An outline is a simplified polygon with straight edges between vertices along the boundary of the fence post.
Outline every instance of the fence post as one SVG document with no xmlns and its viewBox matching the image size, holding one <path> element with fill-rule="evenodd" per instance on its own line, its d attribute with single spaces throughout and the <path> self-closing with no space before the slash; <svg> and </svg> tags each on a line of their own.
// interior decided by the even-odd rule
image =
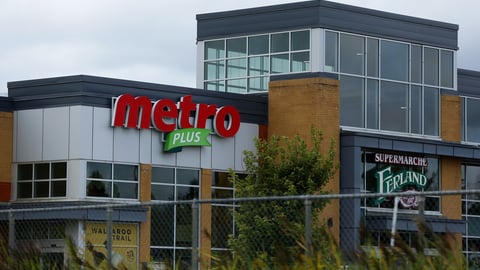
<svg viewBox="0 0 480 270">
<path fill-rule="evenodd" d="M 308 199 L 306 199 L 304 203 L 305 207 L 305 255 L 308 257 L 312 256 L 311 255 L 312 241 L 312 201 Z"/>
<path fill-rule="evenodd" d="M 107 254 L 107 269 L 112 269 L 112 237 L 113 227 L 112 220 L 112 216 L 113 210 L 111 206 L 108 206 L 107 209 L 107 238 L 106 242 Z"/>
<path fill-rule="evenodd" d="M 198 268 L 198 229 L 199 231 L 198 224 L 199 213 L 198 212 L 199 208 L 198 204 L 195 199 L 192 204 L 192 253 L 191 264 L 192 270 L 197 270 Z"/>
<path fill-rule="evenodd" d="M 9 225 L 8 230 L 9 228 L 8 234 L 9 232 L 8 239 L 8 247 L 10 251 L 14 251 L 13 250 L 15 247 L 15 212 L 11 208 L 9 212 Z"/>
</svg>

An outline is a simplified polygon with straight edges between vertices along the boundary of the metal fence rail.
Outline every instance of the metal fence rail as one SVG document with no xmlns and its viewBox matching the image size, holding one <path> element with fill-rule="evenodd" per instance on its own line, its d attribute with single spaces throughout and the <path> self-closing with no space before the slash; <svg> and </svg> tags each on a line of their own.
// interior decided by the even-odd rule
<svg viewBox="0 0 480 270">
<path fill-rule="evenodd" d="M 474 266 L 480 257 L 480 190 L 448 190 L 450 191 L 410 192 L 383 194 L 357 193 L 353 194 L 330 194 L 219 199 L 176 201 L 156 201 L 140 203 L 96 203 L 87 205 L 51 206 L 22 207 L 20 203 L 4 205 L 0 212 L 0 245 L 1 251 L 0 269 L 22 260 L 29 260 L 46 269 L 67 269 L 74 264 L 81 264 L 85 267 L 113 269 L 165 269 L 169 267 L 177 269 L 206 269 L 222 263 L 221 258 L 233 259 L 246 248 L 237 248 L 243 243 L 253 250 L 250 258 L 263 254 L 273 254 L 279 259 L 289 257 L 263 245 L 269 243 L 283 247 L 282 252 L 295 252 L 302 249 L 302 255 L 308 257 L 314 256 L 315 248 L 319 241 L 319 226 L 336 243 L 345 263 L 353 260 L 351 255 L 358 252 L 360 247 L 396 246 L 396 241 L 402 241 L 407 245 L 435 255 L 435 247 L 429 245 L 427 241 L 435 236 L 454 235 L 460 246 L 468 264 Z M 249 223 L 252 228 L 243 228 L 240 208 L 255 212 L 254 220 Z M 134 211 L 145 211 L 146 220 L 140 222 L 127 222 Z M 326 203 L 325 211 L 315 212 L 315 206 L 322 201 Z M 252 238 L 247 240 L 239 239 L 246 231 Z M 281 224 L 281 230 L 269 231 L 276 225 Z M 255 236 L 255 228 L 266 229 Z M 285 215 L 280 215 L 282 208 L 289 208 Z M 423 222 L 427 227 L 419 226 Z"/>
</svg>

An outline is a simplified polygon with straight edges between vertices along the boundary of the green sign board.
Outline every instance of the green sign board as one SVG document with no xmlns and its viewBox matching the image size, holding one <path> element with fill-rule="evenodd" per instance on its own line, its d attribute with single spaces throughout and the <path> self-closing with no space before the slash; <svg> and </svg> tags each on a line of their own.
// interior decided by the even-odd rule
<svg viewBox="0 0 480 270">
<path fill-rule="evenodd" d="M 405 187 L 409 186 L 413 187 L 418 190 L 424 189 L 427 185 L 428 180 L 426 175 L 421 173 L 409 170 L 403 170 L 397 173 L 393 173 L 391 166 L 385 168 L 376 172 L 375 177 L 377 180 L 377 189 L 378 193 L 391 193 L 400 191 L 404 190 Z M 377 205 L 383 202 L 386 199 L 382 197 L 383 198 L 378 198 L 375 202 Z"/>
<path fill-rule="evenodd" d="M 192 128 L 186 128 L 184 129 L 178 129 L 171 132 L 166 135 L 164 146 L 164 152 L 174 152 L 182 147 L 187 146 L 211 146 L 211 143 L 206 139 L 210 133 L 210 129 Z"/>
</svg>

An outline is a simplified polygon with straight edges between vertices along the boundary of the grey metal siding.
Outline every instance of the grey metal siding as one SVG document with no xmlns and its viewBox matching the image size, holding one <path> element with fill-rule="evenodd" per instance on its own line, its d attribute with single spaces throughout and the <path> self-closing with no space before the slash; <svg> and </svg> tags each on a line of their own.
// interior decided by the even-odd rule
<svg viewBox="0 0 480 270">
<path fill-rule="evenodd" d="M 323 28 L 397 40 L 434 46 L 457 50 L 458 25 L 407 16 L 324 1 L 308 1 L 304 2 L 231 11 L 197 15 L 197 40 L 204 40 L 224 37 L 282 31 L 305 28 Z"/>
<path fill-rule="evenodd" d="M 462 69 L 458 69 L 457 71 L 458 87 L 458 91 L 460 95 L 463 95 L 473 97 L 480 97 L 480 73 L 479 71 L 475 71 Z"/>
</svg>

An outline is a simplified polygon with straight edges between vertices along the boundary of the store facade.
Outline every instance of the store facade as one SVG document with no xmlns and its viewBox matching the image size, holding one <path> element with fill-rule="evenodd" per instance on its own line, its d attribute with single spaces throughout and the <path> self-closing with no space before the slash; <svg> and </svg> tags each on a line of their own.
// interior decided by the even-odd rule
<svg viewBox="0 0 480 270">
<path fill-rule="evenodd" d="M 477 189 L 477 177 L 480 173 L 480 72 L 457 69 L 456 60 L 458 25 L 449 24 L 322 1 L 311 1 L 253 9 L 197 15 L 198 89 L 81 75 L 14 82 L 9 83 L 9 96 L 0 98 L 0 197 L 8 208 L 25 208 L 84 205 L 103 203 L 129 203 L 234 197 L 234 187 L 225 179 L 228 169 L 243 173 L 242 155 L 244 150 L 254 150 L 254 137 L 308 135 L 312 126 L 320 128 L 327 143 L 331 139 L 335 140 L 340 169 L 325 188 L 332 193 L 386 193 L 419 190 L 433 191 Z M 191 257 L 190 223 L 179 219 L 189 209 L 173 206 L 151 209 L 139 206 L 114 211 L 114 248 L 131 259 L 129 267 L 135 268 L 151 260 L 172 262 Z M 401 198 L 398 220 L 398 230 L 403 239 L 414 247 L 416 226 L 412 218 L 422 208 L 427 222 L 436 234 L 452 233 L 463 242 L 463 251 L 470 257 L 479 255 L 480 233 L 476 228 L 480 223 L 479 200 L 473 196 L 429 196 L 423 201 Z M 353 252 L 368 239 L 379 245 L 389 241 L 387 233 L 391 227 L 393 204 L 391 198 L 331 201 L 320 217 L 331 225 L 330 230 L 344 251 Z M 69 233 L 83 249 L 102 248 L 106 236 L 105 211 L 79 209 L 18 217 L 20 221 L 42 230 L 52 227 L 48 219 L 65 220 L 60 229 Z M 216 234 L 218 221 L 234 207 L 228 204 L 201 205 L 200 230 Z M 226 237 L 235 230 L 230 219 L 230 231 L 210 237 L 199 236 L 200 248 L 213 251 L 227 250 Z M 66 249 L 53 238 L 50 243 L 57 243 L 50 251 L 63 259 Z"/>
</svg>

